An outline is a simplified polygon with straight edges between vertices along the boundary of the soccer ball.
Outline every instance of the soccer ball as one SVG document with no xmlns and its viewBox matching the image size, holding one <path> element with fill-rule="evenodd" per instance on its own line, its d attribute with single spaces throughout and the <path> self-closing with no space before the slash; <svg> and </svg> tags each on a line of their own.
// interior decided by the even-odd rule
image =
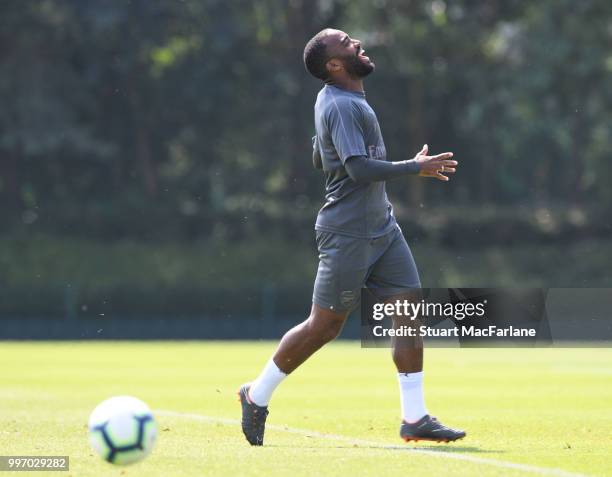
<svg viewBox="0 0 612 477">
<path fill-rule="evenodd" d="M 89 434 L 91 445 L 98 454 L 107 461 L 114 464 L 125 465 L 139 461 L 146 457 L 152 450 L 157 434 L 157 427 L 153 416 L 148 406 L 142 401 L 136 398 L 128 396 L 116 396 L 108 399 L 99 404 L 93 411 L 89 419 Z"/>
</svg>

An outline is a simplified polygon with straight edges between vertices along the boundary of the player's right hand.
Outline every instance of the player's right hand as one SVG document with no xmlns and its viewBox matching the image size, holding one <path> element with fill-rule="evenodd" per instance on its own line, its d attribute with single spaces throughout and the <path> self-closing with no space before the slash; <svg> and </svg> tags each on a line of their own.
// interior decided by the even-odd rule
<svg viewBox="0 0 612 477">
<path fill-rule="evenodd" d="M 449 179 L 445 174 L 453 174 L 455 173 L 458 162 L 450 159 L 453 155 L 452 151 L 432 156 L 428 156 L 428 147 L 426 143 L 420 152 L 415 156 L 414 160 L 418 162 L 420 166 L 420 170 L 419 175 L 425 177 L 432 177 L 444 181 L 448 181 Z"/>
</svg>

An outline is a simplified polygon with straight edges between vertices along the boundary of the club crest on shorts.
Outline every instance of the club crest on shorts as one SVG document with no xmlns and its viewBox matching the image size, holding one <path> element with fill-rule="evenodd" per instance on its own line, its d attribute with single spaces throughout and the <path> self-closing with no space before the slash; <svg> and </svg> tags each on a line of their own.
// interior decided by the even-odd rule
<svg viewBox="0 0 612 477">
<path fill-rule="evenodd" d="M 356 295 L 355 291 L 351 290 L 345 290 L 347 291 L 342 291 L 340 294 L 340 303 L 345 307 L 350 305 L 354 303 L 356 299 Z"/>
</svg>

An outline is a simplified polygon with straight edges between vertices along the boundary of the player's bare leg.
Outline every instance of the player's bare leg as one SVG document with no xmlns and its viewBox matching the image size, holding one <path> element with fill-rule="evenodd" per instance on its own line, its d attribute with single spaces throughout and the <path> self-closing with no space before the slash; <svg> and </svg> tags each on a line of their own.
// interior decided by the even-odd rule
<svg viewBox="0 0 612 477">
<path fill-rule="evenodd" d="M 435 417 L 430 416 L 425 405 L 423 387 L 423 339 L 418 334 L 419 327 L 422 323 L 418 319 L 410 320 L 405 317 L 393 317 L 393 328 L 398 329 L 402 326 L 408 326 L 415 330 L 416 336 L 393 337 L 392 357 L 398 372 L 402 418 L 400 435 L 406 442 L 423 440 L 427 441 L 444 442 L 456 441 L 466 436 L 465 431 L 452 429 L 443 425 Z M 421 299 L 420 290 L 416 290 L 399 297 L 395 297 L 390 301 L 401 300 L 417 301 Z"/>
<path fill-rule="evenodd" d="M 306 320 L 288 331 L 282 338 L 276 351 L 259 376 L 253 383 L 243 385 L 239 391 L 239 395 L 242 406 L 242 427 L 244 435 L 252 445 L 263 445 L 265 423 L 268 413 L 267 407 L 273 392 L 286 376 L 293 371 L 324 345 L 337 337 L 341 330 L 349 312 L 335 312 L 313 304 L 310 315 Z"/>
<path fill-rule="evenodd" d="M 283 337 L 272 359 L 283 372 L 288 374 L 293 371 L 325 344 L 335 339 L 339 334 L 346 320 L 348 312 L 335 312 L 313 304 L 308 319 L 288 331 Z"/>
</svg>

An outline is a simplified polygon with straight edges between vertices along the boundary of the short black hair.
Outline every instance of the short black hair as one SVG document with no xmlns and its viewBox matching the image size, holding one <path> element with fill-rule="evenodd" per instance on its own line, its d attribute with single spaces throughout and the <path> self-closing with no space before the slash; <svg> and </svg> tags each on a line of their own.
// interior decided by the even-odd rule
<svg viewBox="0 0 612 477">
<path fill-rule="evenodd" d="M 325 81 L 328 77 L 328 73 L 326 68 L 327 56 L 327 47 L 324 40 L 330 29 L 324 29 L 311 38 L 305 46 L 303 59 L 307 71 L 315 77 Z"/>
</svg>

